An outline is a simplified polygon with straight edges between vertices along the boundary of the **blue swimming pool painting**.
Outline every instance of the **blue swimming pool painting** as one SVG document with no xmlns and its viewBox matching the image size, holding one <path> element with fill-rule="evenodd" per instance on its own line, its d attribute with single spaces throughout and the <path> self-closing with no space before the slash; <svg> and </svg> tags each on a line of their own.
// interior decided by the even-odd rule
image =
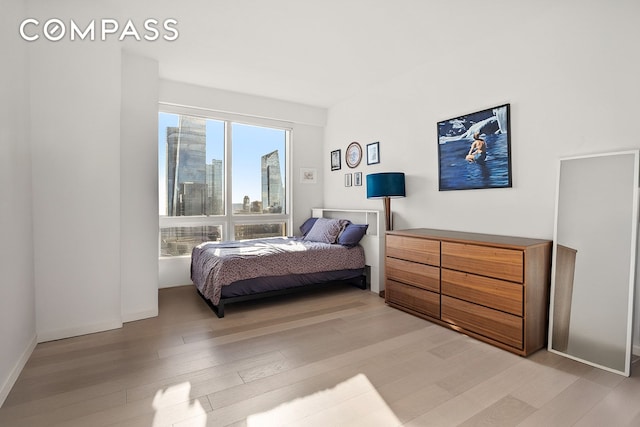
<svg viewBox="0 0 640 427">
<path fill-rule="evenodd" d="M 506 188 L 512 186 L 509 123 L 510 111 L 510 105 L 506 104 L 477 112 L 438 122 L 439 184 L 439 191 L 492 188 Z"/>
</svg>

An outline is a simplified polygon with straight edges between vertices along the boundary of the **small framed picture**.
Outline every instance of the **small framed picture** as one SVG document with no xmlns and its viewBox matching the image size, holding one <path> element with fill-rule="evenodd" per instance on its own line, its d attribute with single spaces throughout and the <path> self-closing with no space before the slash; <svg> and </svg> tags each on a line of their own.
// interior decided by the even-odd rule
<svg viewBox="0 0 640 427">
<path fill-rule="evenodd" d="M 352 175 L 351 173 L 347 173 L 346 175 L 345 173 L 345 187 L 351 187 L 352 185 Z"/>
<path fill-rule="evenodd" d="M 375 142 L 373 143 L 367 144 L 366 148 L 367 160 L 367 164 L 370 165 L 380 163 L 379 148 L 379 142 Z"/>
<path fill-rule="evenodd" d="M 317 170 L 314 168 L 300 168 L 300 182 L 304 184 L 316 184 L 317 182 Z"/>
<path fill-rule="evenodd" d="M 342 169 L 341 168 L 341 151 L 342 150 L 338 149 L 337 150 L 331 151 L 331 170 L 333 171 Z"/>
<path fill-rule="evenodd" d="M 353 182 L 354 186 L 362 186 L 362 172 L 355 172 L 354 175 Z"/>
</svg>

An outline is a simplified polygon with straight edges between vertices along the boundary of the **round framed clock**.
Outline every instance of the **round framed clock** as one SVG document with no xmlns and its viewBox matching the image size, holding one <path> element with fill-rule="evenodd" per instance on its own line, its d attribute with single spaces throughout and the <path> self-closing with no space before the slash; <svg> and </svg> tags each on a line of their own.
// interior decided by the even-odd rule
<svg viewBox="0 0 640 427">
<path fill-rule="evenodd" d="M 363 154 L 361 146 L 358 142 L 353 142 L 348 145 L 346 150 L 345 161 L 350 168 L 354 168 L 358 166 L 362 158 L 362 154 Z"/>
</svg>

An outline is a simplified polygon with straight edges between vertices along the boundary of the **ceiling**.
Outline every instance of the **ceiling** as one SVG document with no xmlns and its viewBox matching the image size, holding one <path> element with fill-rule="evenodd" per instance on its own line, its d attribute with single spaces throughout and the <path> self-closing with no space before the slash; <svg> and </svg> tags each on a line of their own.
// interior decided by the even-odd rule
<svg viewBox="0 0 640 427">
<path fill-rule="evenodd" d="M 505 13 L 515 13 L 514 23 L 531 11 L 507 0 L 492 0 L 493 9 L 488 9 L 486 3 L 469 0 L 241 0 L 187 0 L 182 2 L 166 1 L 121 3 L 122 14 L 139 20 L 148 17 L 177 19 L 179 34 L 177 41 L 133 42 L 127 48 L 159 60 L 160 78 L 322 107 L 329 107 L 380 81 L 384 81 L 427 62 L 440 67 L 442 56 L 460 55 L 462 61 L 465 50 L 479 43 L 482 38 L 496 36 L 498 26 L 484 25 L 481 32 L 476 30 L 476 21 L 496 18 Z"/>
</svg>

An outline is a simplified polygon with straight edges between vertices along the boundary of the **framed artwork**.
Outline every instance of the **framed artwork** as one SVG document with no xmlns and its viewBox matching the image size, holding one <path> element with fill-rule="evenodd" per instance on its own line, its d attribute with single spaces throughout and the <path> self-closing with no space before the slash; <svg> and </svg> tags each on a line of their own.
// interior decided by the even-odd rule
<svg viewBox="0 0 640 427">
<path fill-rule="evenodd" d="M 367 160 L 367 164 L 370 165 L 380 163 L 379 150 L 379 142 L 375 142 L 373 143 L 367 144 L 366 148 Z"/>
<path fill-rule="evenodd" d="M 351 173 L 347 173 L 346 175 L 345 173 L 345 187 L 351 187 L 352 185 L 352 175 Z"/>
<path fill-rule="evenodd" d="M 300 168 L 300 182 L 304 184 L 316 184 L 317 182 L 317 170 L 314 168 Z"/>
<path fill-rule="evenodd" d="M 362 172 L 357 172 L 355 173 L 354 174 L 353 181 L 353 185 L 356 186 L 362 186 Z"/>
<path fill-rule="evenodd" d="M 333 171 L 342 169 L 341 168 L 341 150 L 339 149 L 337 150 L 331 151 L 331 158 L 330 156 L 331 164 L 331 170 Z"/>
<path fill-rule="evenodd" d="M 512 187 L 510 124 L 510 103 L 484 110 L 437 122 L 438 142 L 438 151 L 439 191 L 474 189 L 503 188 Z"/>
<path fill-rule="evenodd" d="M 363 155 L 361 145 L 357 142 L 351 142 L 346 149 L 345 160 L 346 163 L 349 168 L 354 168 L 358 166 L 361 161 Z"/>
</svg>

